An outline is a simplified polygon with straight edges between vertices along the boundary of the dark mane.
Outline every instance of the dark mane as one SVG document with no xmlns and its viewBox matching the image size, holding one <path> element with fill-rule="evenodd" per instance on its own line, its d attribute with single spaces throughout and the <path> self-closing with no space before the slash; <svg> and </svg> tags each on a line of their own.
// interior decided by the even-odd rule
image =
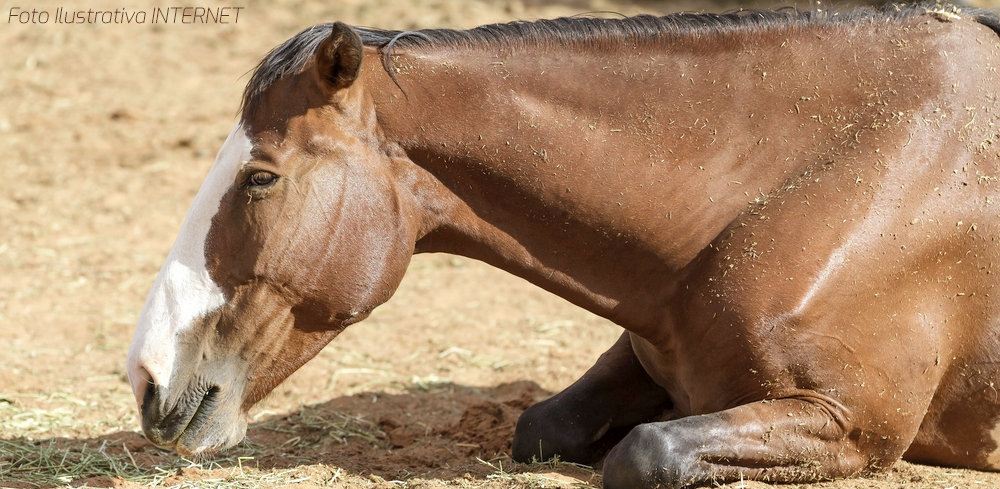
<svg viewBox="0 0 1000 489">
<path fill-rule="evenodd" d="M 385 53 L 384 66 L 391 75 L 388 55 L 394 48 L 417 47 L 456 47 L 499 46 L 509 48 L 543 45 L 572 45 L 595 46 L 614 44 L 631 44 L 676 39 L 680 36 L 703 36 L 736 31 L 757 31 L 770 28 L 836 23 L 840 24 L 903 19 L 931 12 L 938 12 L 942 15 L 967 15 L 995 30 L 1000 26 L 996 14 L 984 10 L 941 6 L 937 4 L 928 3 L 915 5 L 888 4 L 876 9 L 864 8 L 842 13 L 834 11 L 813 12 L 786 8 L 775 10 L 738 10 L 723 14 L 705 13 L 678 13 L 660 17 L 649 15 L 621 18 L 572 17 L 528 22 L 522 21 L 484 25 L 469 30 L 429 29 L 414 31 L 396 31 L 354 27 L 365 45 L 380 47 Z M 259 104 L 259 97 L 278 79 L 301 71 L 330 31 L 332 23 L 324 23 L 307 28 L 269 52 L 256 67 L 244 91 L 241 109 L 243 120 L 248 119 Z"/>
</svg>

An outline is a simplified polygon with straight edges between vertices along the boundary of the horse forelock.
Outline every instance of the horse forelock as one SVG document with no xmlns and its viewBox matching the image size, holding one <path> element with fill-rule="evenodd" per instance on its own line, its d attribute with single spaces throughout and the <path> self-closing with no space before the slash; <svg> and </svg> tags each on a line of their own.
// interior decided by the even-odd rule
<svg viewBox="0 0 1000 489">
<path fill-rule="evenodd" d="M 612 45 L 631 45 L 653 42 L 670 42 L 680 37 L 701 36 L 707 37 L 723 33 L 739 32 L 756 32 L 769 29 L 828 24 L 846 24 L 876 21 L 896 21 L 923 14 L 945 12 L 949 15 L 967 16 L 1000 32 L 1000 21 L 995 13 L 986 10 L 962 7 L 944 7 L 935 1 L 915 4 L 886 4 L 876 8 L 857 8 L 844 12 L 831 9 L 806 11 L 788 7 L 772 10 L 741 9 L 725 13 L 677 13 L 664 16 L 641 15 L 623 18 L 609 18 L 586 16 L 565 17 L 556 19 L 489 24 L 465 30 L 451 29 L 425 29 L 414 31 L 386 30 L 353 26 L 366 46 L 374 46 L 385 50 L 384 68 L 391 74 L 390 55 L 393 48 L 419 48 L 450 47 L 454 48 L 501 47 L 512 49 L 534 46 L 569 45 L 590 48 Z M 246 125 L 261 103 L 261 97 L 272 84 L 283 77 L 302 72 L 320 44 L 330 33 L 333 23 L 322 23 L 305 29 L 273 49 L 259 62 L 246 86 L 241 103 L 241 118 Z"/>
</svg>

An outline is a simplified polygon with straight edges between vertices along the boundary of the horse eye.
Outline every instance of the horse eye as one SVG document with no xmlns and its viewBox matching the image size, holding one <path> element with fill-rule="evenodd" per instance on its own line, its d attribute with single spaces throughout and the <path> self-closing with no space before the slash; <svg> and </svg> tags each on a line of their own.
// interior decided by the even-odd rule
<svg viewBox="0 0 1000 489">
<path fill-rule="evenodd" d="M 250 175 L 247 181 L 247 186 L 261 188 L 268 187 L 274 184 L 278 178 L 275 174 L 265 171 L 257 171 Z"/>
</svg>

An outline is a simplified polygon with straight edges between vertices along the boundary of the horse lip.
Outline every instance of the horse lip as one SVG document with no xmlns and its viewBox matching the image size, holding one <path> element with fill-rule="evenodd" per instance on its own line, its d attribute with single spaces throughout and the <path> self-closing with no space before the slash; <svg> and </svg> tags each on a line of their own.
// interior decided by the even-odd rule
<svg viewBox="0 0 1000 489">
<path fill-rule="evenodd" d="M 217 398 L 221 388 L 214 386 L 208 388 L 201 398 L 196 409 L 180 433 L 180 438 L 192 428 L 196 430 L 202 427 L 206 421 L 217 408 Z"/>
<path fill-rule="evenodd" d="M 179 400 L 170 411 L 158 416 L 146 412 L 148 406 L 152 406 L 151 402 L 156 400 L 157 394 L 163 390 L 154 385 L 150 385 L 144 398 L 143 407 L 143 430 L 147 439 L 158 446 L 174 449 L 183 455 L 190 455 L 203 451 L 205 447 L 194 450 L 188 450 L 181 441 L 192 428 L 196 430 L 205 423 L 217 407 L 216 400 L 220 391 L 218 386 L 210 386 L 204 389 L 204 393 L 192 397 L 198 400 L 196 406 Z"/>
</svg>

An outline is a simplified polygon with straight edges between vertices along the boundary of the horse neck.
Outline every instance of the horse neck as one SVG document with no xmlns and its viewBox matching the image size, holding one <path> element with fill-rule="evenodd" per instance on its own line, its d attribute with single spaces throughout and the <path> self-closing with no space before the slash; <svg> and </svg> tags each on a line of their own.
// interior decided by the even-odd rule
<svg viewBox="0 0 1000 489">
<path fill-rule="evenodd" d="M 640 334 L 658 326 L 663 299 L 672 292 L 687 266 L 755 199 L 803 172 L 804 160 L 794 157 L 798 150 L 758 141 L 760 133 L 778 139 L 784 127 L 810 123 L 809 118 L 768 111 L 769 104 L 743 98 L 755 82 L 735 70 L 731 51 L 720 51 L 715 61 L 693 46 L 667 53 L 639 49 L 628 53 L 548 49 L 514 55 L 494 55 L 475 50 L 401 53 L 393 62 L 399 88 L 371 52 L 365 79 L 374 97 L 380 126 L 386 137 L 434 179 L 438 188 L 424 206 L 435 213 L 435 229 L 417 243 L 417 251 L 440 251 L 469 256 L 507 270 Z"/>
</svg>

